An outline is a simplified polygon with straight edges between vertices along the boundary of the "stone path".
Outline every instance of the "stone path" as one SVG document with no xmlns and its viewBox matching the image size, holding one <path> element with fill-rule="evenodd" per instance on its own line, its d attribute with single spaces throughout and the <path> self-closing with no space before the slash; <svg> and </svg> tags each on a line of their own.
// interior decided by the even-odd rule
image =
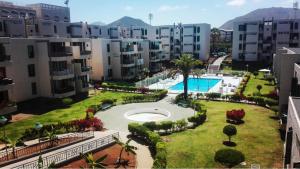
<svg viewBox="0 0 300 169">
<path fill-rule="evenodd" d="M 224 61 L 227 56 L 228 58 L 228 55 L 227 55 L 220 57 L 214 61 L 215 62 L 211 65 L 217 66 L 221 66 L 222 62 Z"/>
</svg>

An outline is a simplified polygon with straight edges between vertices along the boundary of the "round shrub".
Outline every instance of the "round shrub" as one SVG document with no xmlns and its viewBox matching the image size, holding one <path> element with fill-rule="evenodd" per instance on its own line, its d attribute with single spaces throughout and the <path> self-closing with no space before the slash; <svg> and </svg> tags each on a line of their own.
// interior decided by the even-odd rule
<svg viewBox="0 0 300 169">
<path fill-rule="evenodd" d="M 229 142 L 231 142 L 231 137 L 237 134 L 237 130 L 235 126 L 233 125 L 228 125 L 223 128 L 223 133 L 227 135 L 229 139 Z"/>
<path fill-rule="evenodd" d="M 238 122 L 242 121 L 243 117 L 244 119 L 245 113 L 244 109 L 239 109 L 241 110 L 235 110 L 227 111 L 226 114 L 227 119 L 233 120 L 237 122 Z"/>
<path fill-rule="evenodd" d="M 230 168 L 235 166 L 239 164 L 244 161 L 245 161 L 245 157 L 243 153 L 239 151 L 232 149 L 220 149 L 222 150 L 218 150 L 215 154 L 215 158 L 214 156 L 215 161 L 220 163 L 225 166 Z"/>
<path fill-rule="evenodd" d="M 71 98 L 64 98 L 63 100 L 62 98 L 62 103 L 65 105 L 69 105 L 73 103 L 73 99 Z"/>
</svg>

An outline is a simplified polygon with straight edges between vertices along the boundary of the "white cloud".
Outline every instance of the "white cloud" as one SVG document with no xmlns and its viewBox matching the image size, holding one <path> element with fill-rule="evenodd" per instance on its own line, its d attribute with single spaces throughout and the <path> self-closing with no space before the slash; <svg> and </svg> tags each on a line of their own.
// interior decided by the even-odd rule
<svg viewBox="0 0 300 169">
<path fill-rule="evenodd" d="M 186 5 L 182 6 L 176 5 L 173 6 L 169 5 L 161 5 L 158 9 L 158 11 L 164 12 L 168 11 L 172 11 L 181 10 L 187 9 L 190 7 Z"/>
<path fill-rule="evenodd" d="M 245 4 L 246 2 L 246 0 L 229 0 L 227 3 L 227 5 L 232 6 L 241 6 Z"/>
<path fill-rule="evenodd" d="M 132 11 L 133 9 L 133 7 L 128 5 L 124 7 L 124 10 L 127 11 Z"/>
</svg>

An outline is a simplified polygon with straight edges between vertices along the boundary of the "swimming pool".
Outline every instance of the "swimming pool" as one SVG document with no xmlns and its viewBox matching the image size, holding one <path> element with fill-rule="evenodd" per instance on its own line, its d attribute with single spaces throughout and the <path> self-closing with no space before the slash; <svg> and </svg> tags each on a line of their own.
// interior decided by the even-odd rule
<svg viewBox="0 0 300 169">
<path fill-rule="evenodd" d="M 221 81 L 221 79 L 217 79 L 203 78 L 189 78 L 188 83 L 188 90 L 194 92 L 207 92 L 219 82 Z M 183 91 L 184 89 L 183 81 L 169 88 L 169 90 L 179 91 Z"/>
</svg>

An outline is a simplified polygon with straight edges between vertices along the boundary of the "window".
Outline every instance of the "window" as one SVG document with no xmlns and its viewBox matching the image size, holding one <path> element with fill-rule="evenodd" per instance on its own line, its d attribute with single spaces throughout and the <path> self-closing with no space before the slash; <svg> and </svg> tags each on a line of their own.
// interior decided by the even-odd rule
<svg viewBox="0 0 300 169">
<path fill-rule="evenodd" d="M 200 42 L 200 36 L 197 36 L 197 42 Z"/>
<path fill-rule="evenodd" d="M 102 33 L 100 28 L 99 31 L 99 35 L 103 34 Z"/>
<path fill-rule="evenodd" d="M 197 33 L 200 33 L 200 27 L 197 27 Z"/>
<path fill-rule="evenodd" d="M 39 25 L 37 24 L 35 24 L 35 30 L 38 34 L 39 30 Z"/>
<path fill-rule="evenodd" d="M 31 82 L 32 95 L 37 95 L 37 86 L 35 82 L 33 82 L 32 84 Z"/>
<path fill-rule="evenodd" d="M 197 45 L 197 50 L 200 50 L 200 44 Z"/>
<path fill-rule="evenodd" d="M 243 35 L 241 34 L 240 33 L 239 38 L 240 41 L 243 40 Z"/>
<path fill-rule="evenodd" d="M 239 50 L 242 50 L 243 45 L 241 44 L 239 44 Z"/>
<path fill-rule="evenodd" d="M 197 29 L 198 28 L 194 27 L 194 33 L 196 33 Z"/>
<path fill-rule="evenodd" d="M 0 30 L 2 33 L 3 29 L 3 25 L 1 21 L 0 23 Z"/>
<path fill-rule="evenodd" d="M 35 68 L 34 64 L 30 64 L 29 66 L 28 64 L 28 76 L 30 77 L 34 77 L 35 75 Z"/>
<path fill-rule="evenodd" d="M 246 31 L 246 26 L 244 25 L 239 25 L 239 31 Z"/>
<path fill-rule="evenodd" d="M 107 52 L 110 52 L 110 44 L 107 44 Z"/>
<path fill-rule="evenodd" d="M 156 29 L 156 35 L 160 34 L 159 33 L 158 29 Z"/>
<path fill-rule="evenodd" d="M 56 35 L 57 31 L 57 27 L 58 26 L 54 25 L 54 32 Z"/>
<path fill-rule="evenodd" d="M 112 69 L 108 69 L 108 77 L 112 77 L 113 74 Z"/>
<path fill-rule="evenodd" d="M 72 27 L 68 26 L 65 28 L 67 29 L 67 33 L 70 34 L 71 34 L 71 28 Z"/>
<path fill-rule="evenodd" d="M 28 57 L 30 58 L 34 58 L 34 49 L 33 45 L 28 45 L 27 47 Z"/>
<path fill-rule="evenodd" d="M 111 65 L 111 58 L 112 57 L 108 56 L 108 65 Z"/>
<path fill-rule="evenodd" d="M 298 28 L 298 23 L 296 21 L 295 26 L 296 31 Z"/>
<path fill-rule="evenodd" d="M 147 35 L 147 29 L 145 29 L 145 35 Z"/>
</svg>

